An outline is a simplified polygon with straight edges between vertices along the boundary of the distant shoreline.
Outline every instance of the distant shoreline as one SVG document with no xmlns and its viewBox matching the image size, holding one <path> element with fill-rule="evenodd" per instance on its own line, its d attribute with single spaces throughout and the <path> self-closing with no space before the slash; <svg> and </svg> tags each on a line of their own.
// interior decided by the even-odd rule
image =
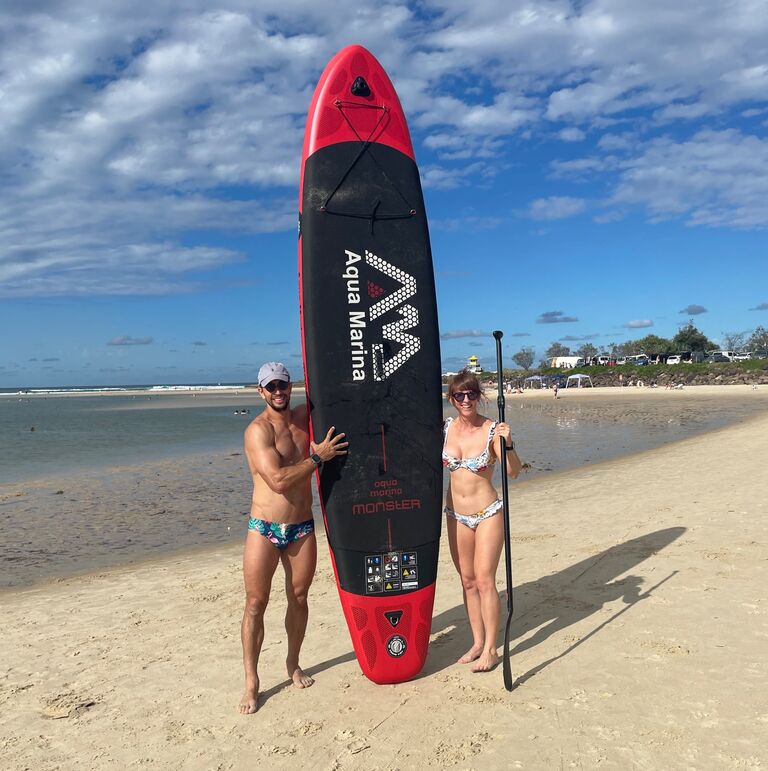
<svg viewBox="0 0 768 771">
<path fill-rule="evenodd" d="M 768 391 L 768 387 L 750 383 L 736 383 L 732 384 L 700 385 L 685 385 L 681 388 L 668 388 L 658 385 L 654 387 L 649 385 L 637 386 L 603 386 L 558 388 L 558 398 L 573 394 L 599 396 L 612 395 L 635 395 L 652 396 L 657 394 L 718 395 L 743 395 L 749 392 L 760 391 Z M 554 390 L 547 388 L 529 388 L 520 393 L 513 392 L 504 394 L 507 401 L 519 398 L 537 397 L 554 398 Z M 483 391 L 486 397 L 495 399 L 498 394 L 497 388 L 487 388 Z"/>
<path fill-rule="evenodd" d="M 255 384 L 240 386 L 197 386 L 130 388 L 108 388 L 88 390 L 68 390 L 59 388 L 26 390 L 0 393 L 0 398 L 23 398 L 27 399 L 67 397 L 100 396 L 106 397 L 113 396 L 146 396 L 150 397 L 183 396 L 228 396 L 241 395 L 245 393 L 257 393 L 257 388 Z M 304 393 L 304 385 L 294 384 L 293 393 Z"/>
<path fill-rule="evenodd" d="M 100 396 L 104 397 L 125 396 L 161 397 L 174 396 L 232 396 L 257 393 L 257 385 L 243 386 L 198 386 L 163 388 L 108 389 L 86 390 L 36 389 L 30 392 L 24 391 L 0 393 L 0 398 L 29 399 L 66 397 Z M 624 394 L 635 395 L 667 394 L 671 391 L 688 394 L 728 395 L 743 394 L 747 391 L 766 390 L 767 386 L 756 383 L 734 383 L 711 385 L 686 385 L 680 389 L 668 389 L 663 386 L 601 386 L 578 388 L 560 388 L 558 394 L 560 398 L 572 394 L 599 396 Z M 523 398 L 553 398 L 553 391 L 549 389 L 530 388 L 521 393 L 506 393 L 505 397 L 508 401 Z M 301 382 L 293 384 L 293 393 L 305 393 L 305 385 Z M 498 396 L 495 388 L 486 388 L 485 397 L 494 399 Z"/>
</svg>

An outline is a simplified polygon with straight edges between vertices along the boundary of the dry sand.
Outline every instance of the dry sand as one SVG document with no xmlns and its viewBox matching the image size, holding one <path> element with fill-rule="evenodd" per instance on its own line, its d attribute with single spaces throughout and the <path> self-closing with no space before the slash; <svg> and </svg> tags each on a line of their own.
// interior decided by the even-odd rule
<svg viewBox="0 0 768 771">
<path fill-rule="evenodd" d="M 303 661 L 317 683 L 303 692 L 290 687 L 285 677 L 282 582 L 275 581 L 261 666 L 261 709 L 255 716 L 238 716 L 235 708 L 242 691 L 239 631 L 241 609 L 240 548 L 231 546 L 3 594 L 0 646 L 0 765 L 12 769 L 94 769 L 142 766 L 163 769 L 317 768 L 323 769 L 484 768 L 758 769 L 768 756 L 768 538 L 767 416 L 652 451 L 528 481 L 511 489 L 515 600 L 513 667 L 520 684 L 511 694 L 503 690 L 501 672 L 477 674 L 453 663 L 469 642 L 458 581 L 443 545 L 429 659 L 419 679 L 396 686 L 375 686 L 360 675 L 344 625 L 323 537 Z"/>
</svg>

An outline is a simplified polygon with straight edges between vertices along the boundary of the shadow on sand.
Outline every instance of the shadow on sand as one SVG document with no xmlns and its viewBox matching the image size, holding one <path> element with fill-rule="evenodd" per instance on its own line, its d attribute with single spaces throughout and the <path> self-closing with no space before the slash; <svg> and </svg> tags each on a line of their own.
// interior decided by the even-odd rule
<svg viewBox="0 0 768 771">
<path fill-rule="evenodd" d="M 512 624 L 513 641 L 536 629 L 535 633 L 511 648 L 512 657 L 543 642 L 551 636 L 599 611 L 606 604 L 622 598 L 625 606 L 559 654 L 543 662 L 517 678 L 516 685 L 521 685 L 553 662 L 565 656 L 639 601 L 649 596 L 651 591 L 669 579 L 671 574 L 645 592 L 641 592 L 644 578 L 633 575 L 617 578 L 668 546 L 686 532 L 685 527 L 673 527 L 649 533 L 614 546 L 555 573 L 514 588 L 515 611 Z M 463 603 L 434 617 L 431 625 L 433 638 L 425 666 L 417 679 L 430 676 L 452 665 L 472 644 Z M 313 677 L 334 666 L 355 660 L 354 652 L 350 651 L 306 669 Z M 261 704 L 290 684 L 288 679 L 259 695 Z M 502 593 L 501 629 L 498 644 L 503 644 L 503 628 L 506 617 L 506 593 Z M 457 596 L 460 592 L 458 576 L 443 574 L 441 580 L 455 580 Z"/>
<path fill-rule="evenodd" d="M 668 576 L 645 592 L 641 591 L 644 581 L 641 576 L 631 575 L 616 579 L 668 546 L 686 532 L 685 527 L 675 527 L 652 532 L 617 545 L 585 559 L 561 571 L 513 588 L 515 609 L 512 624 L 512 657 L 545 641 L 552 635 L 580 622 L 598 611 L 606 604 L 622 599 L 626 606 L 559 654 L 538 665 L 518 678 L 515 685 L 522 684 L 554 661 L 566 655 L 639 601 L 649 596 L 651 591 L 673 576 Z M 431 643 L 429 656 L 421 676 L 430 675 L 452 665 L 472 645 L 463 605 L 459 605 L 433 618 L 432 633 L 440 636 Z M 502 622 L 498 645 L 503 645 L 503 628 L 506 617 L 506 593 L 502 593 Z M 534 629 L 535 633 L 515 645 L 514 640 L 521 638 Z M 461 590 L 456 576 L 457 593 Z"/>
</svg>

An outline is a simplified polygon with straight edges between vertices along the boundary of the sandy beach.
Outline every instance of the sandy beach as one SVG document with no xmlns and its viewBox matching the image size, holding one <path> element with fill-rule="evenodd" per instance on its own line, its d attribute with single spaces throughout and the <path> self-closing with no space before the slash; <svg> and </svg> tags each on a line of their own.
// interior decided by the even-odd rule
<svg viewBox="0 0 768 771">
<path fill-rule="evenodd" d="M 284 670 L 285 643 L 281 581 L 275 581 L 260 671 L 263 690 L 257 715 L 242 718 L 234 710 L 242 692 L 239 629 L 242 607 L 239 545 L 230 545 L 2 593 L 3 633 L 0 642 L 0 760 L 6 769 L 93 769 L 146 766 L 169 769 L 313 768 L 333 769 L 488 768 L 756 769 L 765 766 L 768 749 L 768 606 L 765 589 L 768 569 L 768 482 L 765 471 L 768 416 L 763 414 L 736 425 L 653 450 L 514 484 L 511 493 L 515 588 L 513 666 L 519 685 L 511 694 L 504 691 L 500 671 L 479 675 L 453 663 L 469 643 L 457 578 L 443 543 L 429 658 L 419 679 L 396 686 L 375 686 L 362 676 L 353 655 L 339 605 L 324 537 L 320 535 L 318 573 L 310 596 L 311 616 L 302 661 L 317 683 L 303 692 L 288 685 Z M 497 577 L 503 590 L 503 563 Z"/>
</svg>

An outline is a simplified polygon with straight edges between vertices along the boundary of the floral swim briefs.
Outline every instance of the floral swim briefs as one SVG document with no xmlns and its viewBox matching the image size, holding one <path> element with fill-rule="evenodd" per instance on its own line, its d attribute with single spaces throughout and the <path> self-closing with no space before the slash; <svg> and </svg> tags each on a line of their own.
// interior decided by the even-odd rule
<svg viewBox="0 0 768 771">
<path fill-rule="evenodd" d="M 279 549 L 283 550 L 293 543 L 314 532 L 314 520 L 310 519 L 300 523 L 285 523 L 268 521 L 251 517 L 248 523 L 248 530 L 260 533 Z"/>
</svg>

